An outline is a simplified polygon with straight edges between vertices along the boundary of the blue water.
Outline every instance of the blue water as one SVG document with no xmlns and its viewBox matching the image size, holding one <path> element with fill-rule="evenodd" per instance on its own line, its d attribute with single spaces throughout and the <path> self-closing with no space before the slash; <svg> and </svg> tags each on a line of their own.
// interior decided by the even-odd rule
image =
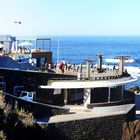
<svg viewBox="0 0 140 140">
<path fill-rule="evenodd" d="M 96 54 L 103 54 L 103 64 L 107 65 L 110 64 L 104 60 L 108 59 L 112 59 L 117 56 L 129 56 L 135 61 L 132 63 L 125 63 L 125 66 L 132 66 L 132 68 L 140 67 L 140 36 L 57 36 L 59 37 L 53 36 L 40 36 L 43 37 L 50 37 L 51 39 L 51 50 L 53 53 L 53 62 L 56 63 L 58 59 L 60 62 L 61 60 L 65 61 L 69 63 L 74 63 L 78 64 L 81 63 L 85 64 L 87 62 L 83 61 L 88 59 L 93 60 L 93 64 L 96 64 L 98 60 L 98 56 L 97 58 Z M 45 41 L 46 49 L 48 49 L 48 43 L 49 42 Z M 33 48 L 35 47 L 35 42 L 31 42 L 34 44 L 34 46 L 31 47 Z M 139 74 L 140 77 L 140 70 L 138 71 L 137 69 L 137 73 Z M 39 42 L 39 47 L 41 47 L 41 42 Z M 140 82 L 137 83 L 140 85 Z M 129 68 L 130 70 L 132 69 L 130 68 Z"/>
<path fill-rule="evenodd" d="M 140 36 L 57 36 L 59 37 L 53 36 L 49 36 L 51 39 L 51 50 L 53 53 L 53 62 L 56 62 L 58 57 L 58 47 L 59 49 L 59 60 L 64 60 L 70 63 L 85 63 L 84 61 L 85 59 L 89 59 L 94 60 L 94 63 L 96 63 L 98 59 L 97 60 L 96 54 L 104 54 L 103 58 L 105 59 L 108 58 L 113 58 L 116 56 L 124 55 L 125 56 L 130 56 L 133 60 L 134 58 L 135 62 L 130 64 L 126 64 L 126 65 L 131 66 L 135 66 L 139 67 L 140 65 L 140 56 L 139 58 L 140 50 Z M 35 47 L 35 42 L 31 42 L 34 44 L 34 46 L 31 47 L 33 48 Z M 48 44 L 46 41 L 45 44 L 48 48 Z M 39 42 L 39 46 L 41 46 L 41 42 Z M 49 37 L 47 36 L 40 36 L 43 37 Z"/>
<path fill-rule="evenodd" d="M 59 60 L 64 60 L 71 63 L 85 63 L 84 61 L 85 59 L 89 59 L 94 60 L 94 63 L 96 63 L 98 59 L 97 60 L 96 54 L 104 54 L 103 58 L 105 59 L 108 58 L 113 58 L 116 56 L 124 55 L 125 56 L 130 56 L 133 60 L 134 58 L 135 62 L 130 64 L 125 64 L 127 65 L 136 66 L 140 66 L 140 56 L 139 58 L 140 50 L 140 36 L 138 37 L 114 37 L 106 36 L 108 37 L 92 36 L 75 36 L 77 37 L 71 36 L 67 36 L 63 37 L 59 37 Z M 51 50 L 53 51 L 53 60 L 54 62 L 57 61 L 58 43 L 58 38 L 56 37 L 52 37 L 52 46 Z"/>
<path fill-rule="evenodd" d="M 51 50 L 53 53 L 53 61 L 55 64 L 59 58 L 59 62 L 60 61 L 62 60 L 65 61 L 69 63 L 74 63 L 78 64 L 81 63 L 85 64 L 87 62 L 83 61 L 88 59 L 93 60 L 93 64 L 96 64 L 98 60 L 98 56 L 97 58 L 96 54 L 103 54 L 103 64 L 107 65 L 110 64 L 104 60 L 108 59 L 112 59 L 117 56 L 129 56 L 135 61 L 132 63 L 125 63 L 125 66 L 132 66 L 132 68 L 140 67 L 140 36 L 57 36 L 59 37 L 53 36 L 41 36 L 44 37 L 50 37 L 51 39 Z M 46 43 L 45 41 L 46 49 L 48 49 L 48 43 L 46 40 Z M 140 86 L 140 79 L 139 81 L 134 84 Z M 139 74 L 139 78 L 140 76 L 140 70 L 136 72 Z M 39 42 L 39 47 L 41 47 L 41 42 Z M 36 46 L 32 46 L 32 48 L 34 47 Z M 132 69 L 130 68 L 129 68 L 130 70 Z"/>
</svg>

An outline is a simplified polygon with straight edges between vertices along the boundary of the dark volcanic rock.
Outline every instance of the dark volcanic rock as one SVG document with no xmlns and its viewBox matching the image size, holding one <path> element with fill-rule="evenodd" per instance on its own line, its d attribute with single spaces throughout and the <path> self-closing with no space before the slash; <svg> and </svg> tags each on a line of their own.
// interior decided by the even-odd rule
<svg viewBox="0 0 140 140">
<path fill-rule="evenodd" d="M 140 121 L 138 120 L 134 120 L 136 121 L 125 123 L 123 125 L 123 131 L 122 140 L 140 140 Z"/>
</svg>

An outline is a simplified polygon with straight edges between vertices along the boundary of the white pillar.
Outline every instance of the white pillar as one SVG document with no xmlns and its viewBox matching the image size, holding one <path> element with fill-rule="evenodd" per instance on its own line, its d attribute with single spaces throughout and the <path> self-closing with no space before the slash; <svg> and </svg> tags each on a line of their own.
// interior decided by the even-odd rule
<svg viewBox="0 0 140 140">
<path fill-rule="evenodd" d="M 90 79 L 90 63 L 91 62 L 87 61 L 87 65 L 86 72 L 86 78 Z"/>
<path fill-rule="evenodd" d="M 84 106 L 86 106 L 91 103 L 91 89 L 89 88 L 85 89 L 84 90 L 84 101 L 83 99 Z"/>
<path fill-rule="evenodd" d="M 78 73 L 77 76 L 77 80 L 81 80 L 82 78 L 82 73 Z"/>
<path fill-rule="evenodd" d="M 108 97 L 108 102 L 109 104 L 110 100 L 111 88 L 109 86 Z"/>
<path fill-rule="evenodd" d="M 119 64 L 119 74 L 121 74 L 122 75 L 124 71 L 124 63 L 122 59 Z"/>
<path fill-rule="evenodd" d="M 67 89 L 64 89 L 64 103 L 66 106 L 67 102 L 67 98 L 68 94 Z"/>
</svg>

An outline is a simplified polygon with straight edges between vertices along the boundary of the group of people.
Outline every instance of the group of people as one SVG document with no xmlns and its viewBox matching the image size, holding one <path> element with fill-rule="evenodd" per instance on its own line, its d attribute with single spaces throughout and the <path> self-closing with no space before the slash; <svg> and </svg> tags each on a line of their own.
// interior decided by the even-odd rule
<svg viewBox="0 0 140 140">
<path fill-rule="evenodd" d="M 61 62 L 59 67 L 63 74 L 64 72 L 64 70 L 68 70 L 69 71 L 71 69 L 74 71 L 78 72 L 80 69 L 80 73 L 82 73 L 83 65 L 82 64 L 78 65 L 74 64 L 69 64 Z"/>
<path fill-rule="evenodd" d="M 58 66 L 60 70 L 61 70 L 62 74 L 66 71 L 64 70 L 69 70 L 67 71 L 72 70 L 74 72 L 78 72 L 78 70 L 81 74 L 84 68 L 82 64 L 73 64 L 62 62 L 58 65 L 57 63 L 47 64 L 47 63 L 46 61 L 45 66 L 46 68 L 53 69 L 57 69 Z"/>
<path fill-rule="evenodd" d="M 45 63 L 45 67 L 51 69 L 57 69 L 57 67 L 61 70 L 62 74 L 66 71 L 64 70 L 69 70 L 67 71 L 72 70 L 74 72 L 78 72 L 82 73 L 84 69 L 85 71 L 86 67 L 87 66 L 83 66 L 83 64 L 72 64 L 64 62 L 59 63 L 61 64 L 54 63 L 50 64 Z M 96 68 L 97 67 L 92 64 L 90 67 L 92 74 L 95 70 Z M 112 68 L 113 72 L 116 68 L 116 67 L 115 64 Z M 108 69 L 110 68 L 106 68 L 106 71 L 110 70 Z"/>
<path fill-rule="evenodd" d="M 31 53 L 31 50 L 28 48 L 23 47 L 19 47 L 18 52 L 19 53 Z"/>
</svg>

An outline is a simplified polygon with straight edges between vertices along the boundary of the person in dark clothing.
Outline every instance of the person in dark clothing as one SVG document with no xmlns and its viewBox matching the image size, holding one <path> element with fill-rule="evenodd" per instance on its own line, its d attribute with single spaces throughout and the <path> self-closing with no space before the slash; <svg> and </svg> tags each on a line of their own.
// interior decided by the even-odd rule
<svg viewBox="0 0 140 140">
<path fill-rule="evenodd" d="M 62 72 L 63 74 L 64 72 L 65 64 L 64 66 L 63 61 L 60 65 L 60 69 Z"/>
<path fill-rule="evenodd" d="M 114 64 L 113 69 L 113 71 L 116 69 Z"/>
</svg>

